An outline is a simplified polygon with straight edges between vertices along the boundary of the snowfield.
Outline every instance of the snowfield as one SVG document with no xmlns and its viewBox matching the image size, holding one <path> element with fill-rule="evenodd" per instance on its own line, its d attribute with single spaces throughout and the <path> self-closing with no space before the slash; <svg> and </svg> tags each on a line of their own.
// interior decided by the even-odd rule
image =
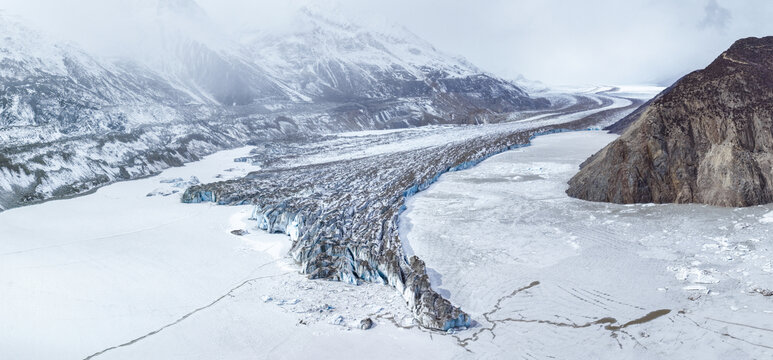
<svg viewBox="0 0 773 360">
<path fill-rule="evenodd" d="M 0 213 L 0 227 L 5 231 L 0 247 L 0 320 L 0 353 L 9 359 L 162 358 L 208 359 L 301 358 L 312 352 L 320 358 L 359 356 L 392 358 L 424 353 L 440 358 L 573 357 L 579 350 L 595 358 L 768 358 L 771 353 L 772 298 L 764 292 L 771 289 L 771 206 L 731 209 L 686 205 L 615 205 L 578 201 L 564 195 L 565 183 L 585 157 L 615 137 L 601 132 L 588 131 L 541 136 L 531 146 L 497 155 L 469 170 L 445 174 L 435 185 L 411 198 L 400 225 L 407 252 L 426 258 L 433 287 L 469 312 L 476 324 L 469 330 L 447 333 L 419 330 L 399 293 L 384 285 L 358 285 L 307 279 L 287 256 L 289 237 L 256 230 L 250 207 L 179 204 L 179 192 L 191 183 L 241 177 L 256 167 L 233 159 L 249 154 L 249 148 L 227 151 L 153 177 L 110 185 L 86 196 L 13 209 Z M 371 317 L 376 327 L 366 331 L 359 329 L 360 320 Z M 234 236 L 231 230 L 248 230 L 248 235 Z"/>
<path fill-rule="evenodd" d="M 4 229 L 0 249 L 0 324 L 0 353 L 4 359 L 54 359 L 114 358 L 213 359 L 295 358 L 313 352 L 326 359 L 342 354 L 365 356 L 376 349 L 385 357 L 405 356 L 416 351 L 449 355 L 455 351 L 451 340 L 412 330 L 395 327 L 390 319 L 410 327 L 414 319 L 399 294 L 390 288 L 376 284 L 357 286 L 325 281 L 308 281 L 286 255 L 291 242 L 285 235 L 267 234 L 255 228 L 255 221 L 248 221 L 250 206 L 230 207 L 207 204 L 181 204 L 178 195 L 192 175 L 203 181 L 237 177 L 256 167 L 232 159 L 249 154 L 248 147 L 219 153 L 183 167 L 166 170 L 160 176 L 110 185 L 86 196 L 13 209 L 0 213 L 0 228 Z M 376 327 L 368 331 L 359 330 L 359 322 L 368 316 L 377 321 Z M 230 230 L 247 229 L 250 233 L 242 237 L 230 234 Z"/>
<path fill-rule="evenodd" d="M 581 162 L 616 137 L 606 133 L 593 131 L 548 135 L 537 138 L 530 147 L 510 151 L 490 158 L 471 170 L 444 174 L 435 185 L 411 198 L 401 218 L 400 228 L 406 249 L 426 261 L 433 288 L 464 309 L 479 323 L 476 327 L 456 335 L 458 343 L 475 354 L 494 358 L 575 358 L 580 354 L 588 358 L 713 358 L 760 359 L 773 357 L 773 269 L 771 205 L 746 208 L 720 208 L 698 205 L 624 205 L 593 203 L 570 198 L 563 192 Z"/>
</svg>

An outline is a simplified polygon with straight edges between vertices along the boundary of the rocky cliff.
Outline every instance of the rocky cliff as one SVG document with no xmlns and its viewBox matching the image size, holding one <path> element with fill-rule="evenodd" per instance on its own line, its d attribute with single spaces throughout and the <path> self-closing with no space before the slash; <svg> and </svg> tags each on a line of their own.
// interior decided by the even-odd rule
<svg viewBox="0 0 773 360">
<path fill-rule="evenodd" d="M 635 118 L 619 138 L 590 158 L 582 165 L 579 173 L 570 180 L 567 194 L 581 199 L 619 203 L 700 203 L 721 206 L 748 206 L 773 202 L 773 37 L 740 39 L 704 69 L 689 74 L 631 115 Z"/>
</svg>

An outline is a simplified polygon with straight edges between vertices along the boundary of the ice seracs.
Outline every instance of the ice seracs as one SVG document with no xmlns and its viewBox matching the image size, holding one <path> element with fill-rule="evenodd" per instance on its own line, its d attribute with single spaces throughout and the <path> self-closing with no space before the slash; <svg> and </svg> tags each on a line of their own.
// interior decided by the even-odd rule
<svg viewBox="0 0 773 360">
<path fill-rule="evenodd" d="M 401 294 L 421 326 L 439 330 L 470 327 L 472 318 L 433 289 L 423 261 L 406 253 L 399 236 L 398 219 L 407 198 L 426 188 L 446 172 L 467 169 L 495 154 L 522 146 L 535 136 L 570 129 L 584 129 L 596 121 L 591 115 L 603 112 L 624 113 L 630 110 L 631 101 L 605 96 L 601 103 L 587 99 L 564 113 L 562 108 L 519 121 L 476 126 L 430 128 L 422 131 L 374 132 L 355 137 L 350 134 L 292 147 L 286 154 L 268 153 L 258 148 L 249 162 L 259 164 L 262 168 L 241 179 L 193 186 L 186 190 L 181 199 L 185 202 L 215 201 L 220 204 L 254 204 L 253 216 L 260 229 L 292 235 L 290 254 L 308 277 L 355 283 L 372 282 L 391 285 Z"/>
</svg>

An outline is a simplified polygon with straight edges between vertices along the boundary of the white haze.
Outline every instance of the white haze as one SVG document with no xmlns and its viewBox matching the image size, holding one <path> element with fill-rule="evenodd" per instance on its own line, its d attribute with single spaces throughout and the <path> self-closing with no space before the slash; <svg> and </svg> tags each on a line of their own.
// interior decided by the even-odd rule
<svg viewBox="0 0 773 360">
<path fill-rule="evenodd" d="M 401 24 L 445 52 L 461 55 L 485 70 L 506 78 L 516 78 L 520 75 L 551 84 L 610 84 L 643 83 L 667 85 L 691 70 L 702 68 L 737 39 L 750 36 L 773 35 L 773 2 L 766 0 L 733 1 L 727 0 L 648 0 L 620 1 L 602 0 L 568 1 L 555 0 L 535 1 L 490 0 L 485 2 L 466 0 L 427 1 L 415 0 L 367 1 L 358 0 L 292 1 L 198 0 L 199 4 L 213 21 L 213 26 L 226 33 L 265 29 L 291 30 L 289 20 L 300 6 L 311 6 L 337 19 L 348 19 L 354 23 L 382 26 L 386 23 Z M 156 0 L 0 0 L 0 9 L 23 17 L 48 31 L 110 56 L 136 56 L 153 50 L 152 37 L 141 20 L 155 8 Z M 172 3 L 184 3 L 188 0 L 167 0 Z M 203 22 L 201 31 L 211 32 Z"/>
</svg>

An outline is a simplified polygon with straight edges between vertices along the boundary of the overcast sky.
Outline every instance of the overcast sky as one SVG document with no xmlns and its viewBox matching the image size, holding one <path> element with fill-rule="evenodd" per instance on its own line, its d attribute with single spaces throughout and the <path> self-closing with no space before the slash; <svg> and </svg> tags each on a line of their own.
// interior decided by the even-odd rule
<svg viewBox="0 0 773 360">
<path fill-rule="evenodd" d="M 446 52 L 463 56 L 483 69 L 506 78 L 514 78 L 521 74 L 530 79 L 558 85 L 605 84 L 668 84 L 691 70 L 702 68 L 737 39 L 742 37 L 773 35 L 773 1 L 769 0 L 545 0 L 537 1 L 515 0 L 447 0 L 439 1 L 405 0 L 373 1 L 359 0 L 197 0 L 217 24 L 229 30 L 244 26 L 279 26 L 296 9 L 306 3 L 359 23 L 391 21 L 401 24 Z M 121 32 L 116 27 L 128 7 L 156 2 L 160 0 L 0 0 L 0 7 L 32 19 L 82 43 L 105 43 Z"/>
</svg>

